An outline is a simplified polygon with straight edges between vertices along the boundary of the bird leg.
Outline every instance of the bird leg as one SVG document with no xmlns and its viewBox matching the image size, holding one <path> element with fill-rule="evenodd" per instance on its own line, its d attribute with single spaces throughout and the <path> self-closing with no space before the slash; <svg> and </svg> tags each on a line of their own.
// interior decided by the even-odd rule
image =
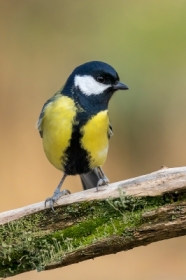
<svg viewBox="0 0 186 280">
<path fill-rule="evenodd" d="M 96 187 L 97 191 L 99 190 L 98 187 L 100 186 L 107 185 L 108 187 L 109 180 L 106 176 L 101 168 L 102 167 L 98 167 L 97 169 L 100 176 L 100 178 L 98 182 Z"/>
<path fill-rule="evenodd" d="M 45 208 L 48 201 L 49 203 L 50 207 L 54 212 L 54 202 L 55 204 L 57 200 L 62 196 L 70 194 L 70 191 L 65 189 L 61 191 L 60 190 L 63 183 L 67 175 L 67 174 L 64 173 L 63 177 L 62 178 L 54 192 L 53 196 L 46 199 L 45 202 Z"/>
</svg>

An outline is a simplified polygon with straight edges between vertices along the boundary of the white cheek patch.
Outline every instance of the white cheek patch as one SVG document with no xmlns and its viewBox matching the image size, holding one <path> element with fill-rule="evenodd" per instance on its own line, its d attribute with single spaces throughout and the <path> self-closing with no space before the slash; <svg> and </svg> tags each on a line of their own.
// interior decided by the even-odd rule
<svg viewBox="0 0 186 280">
<path fill-rule="evenodd" d="M 76 87 L 79 87 L 82 92 L 83 93 L 88 96 L 92 95 L 96 95 L 100 94 L 108 88 L 110 87 L 110 85 L 106 85 L 98 82 L 91 76 L 90 75 L 86 75 L 82 76 L 76 75 L 74 81 Z"/>
</svg>

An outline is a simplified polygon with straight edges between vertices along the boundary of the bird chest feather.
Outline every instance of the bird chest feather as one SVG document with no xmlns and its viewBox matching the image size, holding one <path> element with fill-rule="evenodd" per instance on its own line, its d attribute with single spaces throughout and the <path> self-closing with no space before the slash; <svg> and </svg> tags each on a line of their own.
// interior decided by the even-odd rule
<svg viewBox="0 0 186 280">
<path fill-rule="evenodd" d="M 108 111 L 106 110 L 100 112 L 91 118 L 81 130 L 83 136 L 82 137 L 81 142 L 84 149 L 89 152 L 90 156 L 90 168 L 92 168 L 103 165 L 106 159 L 108 150 L 108 134 L 109 124 Z"/>
<path fill-rule="evenodd" d="M 43 119 L 43 144 L 45 153 L 50 162 L 57 168 L 61 170 L 63 169 L 61 163 L 61 159 L 64 155 L 64 153 L 68 146 L 71 138 L 73 124 L 76 113 L 76 109 L 74 101 L 70 98 L 65 96 L 61 96 L 61 97 L 47 105 Z"/>
</svg>

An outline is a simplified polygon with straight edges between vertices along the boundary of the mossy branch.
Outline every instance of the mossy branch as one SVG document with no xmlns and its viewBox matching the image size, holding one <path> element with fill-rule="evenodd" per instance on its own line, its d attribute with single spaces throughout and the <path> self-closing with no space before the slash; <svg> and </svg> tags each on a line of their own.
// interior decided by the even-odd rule
<svg viewBox="0 0 186 280">
<path fill-rule="evenodd" d="M 100 256 L 126 250 L 160 240 L 185 235 L 186 233 L 186 167 L 176 168 L 163 168 L 159 171 L 146 175 L 112 184 L 107 187 L 101 187 L 98 193 L 95 188 L 63 197 L 59 201 L 54 213 L 49 209 L 44 209 L 44 202 L 31 205 L 18 209 L 5 212 L 0 214 L 0 276 L 4 278 L 35 269 L 39 271 L 53 269 Z"/>
</svg>

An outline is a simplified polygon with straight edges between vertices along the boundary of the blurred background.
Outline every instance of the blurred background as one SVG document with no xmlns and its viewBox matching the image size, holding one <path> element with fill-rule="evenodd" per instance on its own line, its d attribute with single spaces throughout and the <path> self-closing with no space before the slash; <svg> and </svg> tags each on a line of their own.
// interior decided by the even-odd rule
<svg viewBox="0 0 186 280">
<path fill-rule="evenodd" d="M 36 129 L 36 122 L 44 102 L 50 97 L 63 85 L 71 71 L 78 65 L 90 60 L 100 60 L 111 64 L 118 72 L 122 81 L 130 87 L 130 91 L 116 93 L 110 103 L 110 116 L 115 134 L 110 143 L 109 155 L 104 170 L 111 182 L 122 180 L 158 170 L 163 164 L 169 167 L 186 166 L 186 77 L 186 0 L 164 0 L 160 1 L 150 0 L 124 0 L 96 0 L 92 1 L 80 0 L 75 1 L 59 0 L 1 0 L 0 9 L 0 136 L 0 212 L 42 201 L 52 194 L 60 179 L 62 174 L 49 163 L 44 154 L 40 137 Z M 32 272 L 14 277 L 15 280 L 28 280 L 69 279 L 148 280 L 165 279 L 174 280 L 186 279 L 186 237 L 180 237 L 109 256 L 99 258 L 48 272 Z M 65 187 L 73 192 L 81 191 L 79 177 L 69 177 L 65 182 Z"/>
</svg>

